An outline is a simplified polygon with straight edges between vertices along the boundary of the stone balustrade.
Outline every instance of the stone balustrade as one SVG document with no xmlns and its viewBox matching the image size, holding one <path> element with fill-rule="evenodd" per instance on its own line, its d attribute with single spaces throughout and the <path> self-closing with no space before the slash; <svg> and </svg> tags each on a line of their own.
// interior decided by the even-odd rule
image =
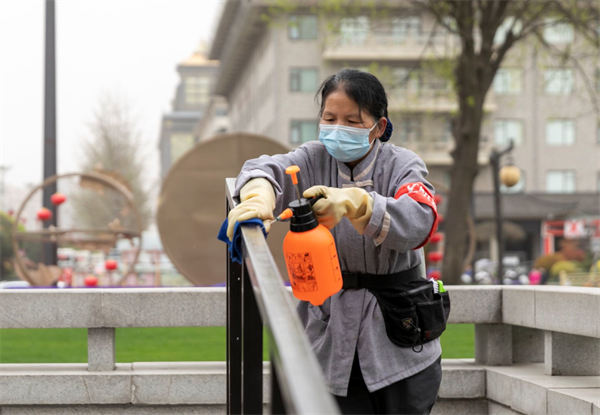
<svg viewBox="0 0 600 415">
<path fill-rule="evenodd" d="M 188 327 L 225 325 L 225 288 L 153 288 L 99 289 L 52 289 L 0 290 L 0 328 L 88 328 L 88 364 L 0 364 L 0 411 L 1 415 L 40 413 L 48 414 L 71 413 L 115 414 L 119 412 L 151 414 L 224 413 L 225 395 L 225 362 L 187 362 L 115 364 L 115 327 Z M 485 286 L 449 286 L 452 303 L 450 323 L 475 323 L 475 359 L 443 359 L 443 378 L 439 401 L 434 410 L 438 414 L 519 414 L 581 414 L 600 415 L 600 289 L 567 287 Z M 268 370 L 265 366 L 264 382 L 269 383 Z"/>
</svg>

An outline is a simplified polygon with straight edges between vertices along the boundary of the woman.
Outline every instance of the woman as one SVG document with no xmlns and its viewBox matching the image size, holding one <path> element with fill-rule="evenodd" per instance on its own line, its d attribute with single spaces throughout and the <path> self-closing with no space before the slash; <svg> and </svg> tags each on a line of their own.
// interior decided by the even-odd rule
<svg viewBox="0 0 600 415">
<path fill-rule="evenodd" d="M 358 275 L 358 280 L 400 281 L 413 275 L 422 258 L 415 249 L 424 244 L 437 226 L 437 214 L 432 196 L 433 187 L 424 179 L 428 172 L 422 160 L 411 151 L 388 144 L 393 129 L 387 114 L 388 101 L 384 88 L 374 75 L 357 70 L 345 69 L 325 80 L 317 94 L 321 96 L 319 141 L 308 142 L 286 155 L 265 156 L 246 162 L 236 182 L 236 194 L 242 202 L 230 212 L 228 235 L 232 239 L 234 223 L 254 218 L 264 219 L 267 232 L 274 212 L 280 212 L 297 196 L 284 170 L 291 165 L 298 165 L 300 182 L 306 190 L 303 196 L 307 198 L 324 195 L 313 207 L 319 222 L 330 229 L 335 239 L 344 276 L 344 288 L 319 307 L 301 301 L 298 306 L 299 315 L 322 368 L 330 392 L 334 394 L 344 414 L 428 414 L 435 403 L 441 379 L 441 348 L 438 339 L 413 347 L 400 347 L 390 340 L 377 299 L 370 290 L 351 284 L 347 275 Z"/>
</svg>

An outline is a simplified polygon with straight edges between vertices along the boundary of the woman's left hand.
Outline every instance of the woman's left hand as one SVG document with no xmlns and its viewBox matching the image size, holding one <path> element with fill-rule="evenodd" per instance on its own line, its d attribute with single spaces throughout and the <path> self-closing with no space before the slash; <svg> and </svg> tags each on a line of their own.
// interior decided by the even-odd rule
<svg viewBox="0 0 600 415">
<path fill-rule="evenodd" d="M 373 198 L 364 189 L 354 188 L 341 189 L 324 186 L 313 186 L 305 191 L 302 195 L 306 198 L 321 196 L 324 196 L 313 205 L 313 210 L 320 224 L 330 229 L 336 226 L 341 220 L 343 216 L 347 217 L 360 234 L 363 233 L 372 215 L 373 203 Z"/>
</svg>

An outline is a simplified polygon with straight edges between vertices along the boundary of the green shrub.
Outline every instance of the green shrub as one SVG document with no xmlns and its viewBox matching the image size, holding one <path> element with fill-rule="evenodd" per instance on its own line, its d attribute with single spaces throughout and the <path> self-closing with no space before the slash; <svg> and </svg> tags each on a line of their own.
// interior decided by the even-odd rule
<svg viewBox="0 0 600 415">
<path fill-rule="evenodd" d="M 550 270 L 551 275 L 556 276 L 560 274 L 562 270 L 563 271 L 567 273 L 571 273 L 576 271 L 579 269 L 577 263 L 573 261 L 558 261 L 552 266 L 551 271 Z"/>
</svg>

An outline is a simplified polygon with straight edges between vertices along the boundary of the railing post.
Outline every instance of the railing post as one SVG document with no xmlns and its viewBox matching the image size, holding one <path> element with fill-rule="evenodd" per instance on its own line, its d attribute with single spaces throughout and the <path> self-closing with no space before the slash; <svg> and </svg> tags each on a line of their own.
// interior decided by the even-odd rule
<svg viewBox="0 0 600 415">
<path fill-rule="evenodd" d="M 112 371 L 115 367 L 115 328 L 88 328 L 88 371 Z"/>
<path fill-rule="evenodd" d="M 600 339 L 596 338 L 571 334 L 549 331 L 545 331 L 545 374 L 551 376 L 600 376 Z"/>
<path fill-rule="evenodd" d="M 242 292 L 243 313 L 242 314 L 242 385 L 242 410 L 244 414 L 254 414 L 258 415 L 263 413 L 263 328 L 260 314 L 251 282 L 248 275 L 243 275 Z"/>
<path fill-rule="evenodd" d="M 512 326 L 503 324 L 475 324 L 475 359 L 477 363 L 490 366 L 508 366 L 512 365 L 513 358 L 512 345 Z"/>
<path fill-rule="evenodd" d="M 227 335 L 226 341 L 227 345 L 227 414 L 242 414 L 242 349 L 241 345 L 242 331 L 242 287 L 243 265 L 232 261 L 227 251 L 227 278 L 226 287 L 227 327 L 226 331 Z M 230 209 L 229 203 L 227 200 L 227 215 Z"/>
</svg>

